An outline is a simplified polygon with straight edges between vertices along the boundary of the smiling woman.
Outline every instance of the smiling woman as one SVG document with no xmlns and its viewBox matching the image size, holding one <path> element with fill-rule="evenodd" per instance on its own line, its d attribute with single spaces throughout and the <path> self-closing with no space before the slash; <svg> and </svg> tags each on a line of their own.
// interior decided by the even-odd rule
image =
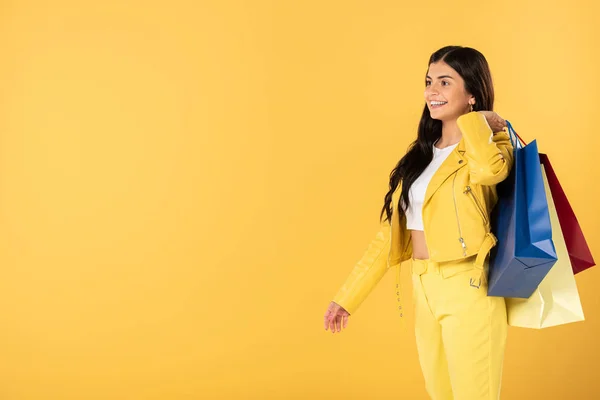
<svg viewBox="0 0 600 400">
<path fill-rule="evenodd" d="M 427 391 L 432 399 L 495 399 L 499 397 L 501 376 L 507 330 L 505 298 L 487 296 L 487 256 L 497 241 L 491 231 L 490 214 L 498 199 L 495 186 L 508 176 L 513 164 L 512 147 L 508 134 L 504 131 L 505 121 L 493 111 L 494 93 L 490 70 L 486 60 L 479 51 L 467 47 L 447 46 L 433 53 L 429 59 L 425 82 L 425 104 L 415 140 L 390 174 L 389 190 L 385 197 L 379 220 L 386 214 L 378 233 L 334 297 L 325 315 L 325 328 L 334 332 L 346 327 L 349 315 L 356 310 L 389 269 L 396 267 L 398 275 L 401 262 L 411 260 L 416 342 Z"/>
</svg>

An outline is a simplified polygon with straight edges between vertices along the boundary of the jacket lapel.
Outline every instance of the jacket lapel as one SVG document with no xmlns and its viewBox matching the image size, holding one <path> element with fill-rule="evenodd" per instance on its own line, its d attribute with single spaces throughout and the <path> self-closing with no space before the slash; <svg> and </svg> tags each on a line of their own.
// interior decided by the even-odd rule
<svg viewBox="0 0 600 400">
<path fill-rule="evenodd" d="M 427 188 L 424 200 L 423 208 L 444 182 L 454 174 L 458 170 L 467 165 L 467 159 L 464 157 L 465 149 L 464 139 L 461 139 L 457 146 L 447 157 L 434 174 Z"/>
</svg>

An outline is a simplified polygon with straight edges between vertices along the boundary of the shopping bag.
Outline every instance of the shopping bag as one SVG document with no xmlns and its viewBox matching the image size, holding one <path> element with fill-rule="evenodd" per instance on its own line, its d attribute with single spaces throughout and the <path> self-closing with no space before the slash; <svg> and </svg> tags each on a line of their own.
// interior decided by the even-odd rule
<svg viewBox="0 0 600 400">
<path fill-rule="evenodd" d="M 595 265 L 595 263 L 578 221 L 572 208 L 565 194 L 546 154 L 540 153 L 540 161 L 544 166 L 549 185 L 557 212 L 562 232 L 573 269 L 574 275 Z"/>
<path fill-rule="evenodd" d="M 558 259 L 556 263 L 551 269 L 529 299 L 517 298 L 505 298 L 509 325 L 520 327 L 537 329 L 585 320 L 568 251 L 561 227 L 547 176 L 542 165 L 543 176 L 545 183 L 545 191 L 547 196 L 553 235 L 554 244 L 556 248 Z"/>
<path fill-rule="evenodd" d="M 514 137 L 514 164 L 508 177 L 497 186 L 498 200 L 492 220 L 492 230 L 499 242 L 490 253 L 487 294 L 491 296 L 529 298 L 556 262 L 557 258 L 552 238 L 552 230 L 541 170 L 537 144 L 535 140 L 523 147 L 510 123 L 506 121 L 511 141 Z"/>
</svg>

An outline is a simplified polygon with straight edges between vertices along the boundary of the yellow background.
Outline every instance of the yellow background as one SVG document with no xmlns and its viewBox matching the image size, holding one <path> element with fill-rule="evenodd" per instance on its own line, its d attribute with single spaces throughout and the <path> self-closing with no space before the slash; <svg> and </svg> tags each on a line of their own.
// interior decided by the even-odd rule
<svg viewBox="0 0 600 400">
<path fill-rule="evenodd" d="M 0 272 L 0 400 L 51 399 L 426 399 L 414 342 L 412 312 L 406 312 L 406 328 L 401 328 L 396 310 L 393 273 L 386 275 L 340 335 L 323 331 L 323 315 L 330 300 L 375 233 L 389 173 L 414 137 L 423 104 L 424 78 L 430 53 L 452 43 L 480 49 L 491 65 L 497 97 L 495 111 L 509 120 L 526 140 L 538 139 L 541 151 L 547 152 L 578 216 L 594 255 L 600 262 L 597 159 L 600 144 L 598 122 L 600 24 L 597 2 L 449 2 L 351 1 L 33 1 L 0 1 Z M 598 363 L 600 356 L 600 266 L 576 276 L 587 321 L 540 331 L 510 328 L 504 370 L 503 399 L 596 399 L 600 390 Z M 410 310 L 410 280 L 404 269 L 402 277 Z"/>
</svg>

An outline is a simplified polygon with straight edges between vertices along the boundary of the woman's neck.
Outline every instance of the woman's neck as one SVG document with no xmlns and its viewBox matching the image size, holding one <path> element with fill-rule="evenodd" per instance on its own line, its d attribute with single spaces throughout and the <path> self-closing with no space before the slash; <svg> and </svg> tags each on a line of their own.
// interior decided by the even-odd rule
<svg viewBox="0 0 600 400">
<path fill-rule="evenodd" d="M 447 147 L 457 143 L 461 140 L 462 134 L 457 124 L 456 120 L 451 121 L 444 121 L 442 127 L 442 135 L 436 143 L 436 147 L 441 148 Z"/>
</svg>

